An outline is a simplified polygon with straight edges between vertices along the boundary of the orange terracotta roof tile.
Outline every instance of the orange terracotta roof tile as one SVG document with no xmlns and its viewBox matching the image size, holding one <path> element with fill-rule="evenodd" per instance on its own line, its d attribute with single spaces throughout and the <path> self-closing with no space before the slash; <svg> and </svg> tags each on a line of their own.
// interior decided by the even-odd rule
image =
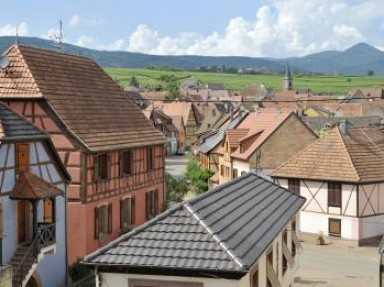
<svg viewBox="0 0 384 287">
<path fill-rule="evenodd" d="M 376 128 L 349 128 L 347 133 L 343 134 L 336 125 L 327 135 L 319 139 L 288 161 L 273 171 L 272 177 L 304 178 L 320 180 L 327 180 L 347 182 L 357 182 L 380 181 L 384 180 L 384 134 Z"/>
<path fill-rule="evenodd" d="M 240 139 L 242 138 L 249 133 L 250 130 L 248 129 L 242 129 L 238 128 L 240 129 L 230 129 L 226 130 L 226 134 L 229 146 L 232 147 L 236 146 L 240 143 Z"/>
<path fill-rule="evenodd" d="M 41 178 L 34 174 L 30 172 L 24 172 L 20 173 L 12 190 L 9 196 L 11 199 L 22 200 L 30 200 L 39 199 L 52 198 L 56 196 L 63 195 L 62 191 L 52 184 L 47 182 Z"/>
<path fill-rule="evenodd" d="M 0 97 L 39 97 L 44 98 L 57 114 L 70 131 L 74 133 L 83 145 L 91 151 L 111 150 L 153 144 L 162 144 L 165 140 L 162 134 L 154 128 L 135 104 L 125 96 L 123 89 L 119 86 L 91 59 L 28 47 L 14 45 L 5 53 L 10 59 L 10 66 L 6 71 L 10 75 L 0 74 L 0 87 L 6 86 L 9 88 L 0 88 Z"/>
<path fill-rule="evenodd" d="M 263 109 L 260 110 L 252 113 L 250 113 L 247 117 L 238 127 L 240 129 L 249 129 L 248 135 L 244 135 L 242 141 L 251 137 L 251 136 L 258 135 L 254 141 L 248 149 L 241 153 L 239 148 L 230 156 L 238 159 L 247 160 L 266 139 L 290 116 L 293 115 L 293 112 L 289 110 Z"/>
</svg>

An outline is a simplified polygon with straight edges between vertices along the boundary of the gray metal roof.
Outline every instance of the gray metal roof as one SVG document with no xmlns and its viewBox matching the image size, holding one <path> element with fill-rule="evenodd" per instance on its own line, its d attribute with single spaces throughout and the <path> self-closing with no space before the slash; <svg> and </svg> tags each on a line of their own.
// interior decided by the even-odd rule
<svg viewBox="0 0 384 287">
<path fill-rule="evenodd" d="M 198 148 L 199 152 L 204 153 L 204 154 L 209 152 L 215 148 L 215 147 L 221 143 L 224 138 L 226 129 L 232 129 L 239 125 L 245 118 L 249 113 L 248 111 L 244 110 L 239 110 L 234 118 L 229 121 L 228 126 L 220 128 L 217 133 L 213 135 L 210 137 L 206 138 L 204 143 L 200 144 Z"/>
<path fill-rule="evenodd" d="M 29 122 L 23 117 L 19 115 L 13 111 L 3 103 L 0 103 L 0 120 L 2 132 L 3 137 L 11 139 L 12 138 L 28 137 L 41 136 L 48 136 L 47 134 L 40 130 Z"/>
<path fill-rule="evenodd" d="M 248 272 L 250 267 L 257 261 L 259 257 L 285 227 L 288 222 L 298 211 L 304 203 L 305 199 L 254 174 L 250 173 L 209 191 L 194 199 L 185 202 L 167 211 L 145 224 L 84 258 L 86 264 L 108 266 L 115 265 L 127 267 L 162 268 L 232 272 Z"/>
</svg>

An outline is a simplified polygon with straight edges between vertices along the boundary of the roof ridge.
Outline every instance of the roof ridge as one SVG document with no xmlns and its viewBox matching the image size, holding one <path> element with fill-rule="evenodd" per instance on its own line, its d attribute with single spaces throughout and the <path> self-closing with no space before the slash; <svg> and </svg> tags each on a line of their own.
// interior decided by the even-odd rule
<svg viewBox="0 0 384 287">
<path fill-rule="evenodd" d="M 358 181 L 362 180 L 361 179 L 356 169 L 352 158 L 346 144 L 342 135 L 340 131 L 338 126 L 336 125 L 334 129 L 336 129 L 336 132 L 342 143 L 342 146 L 344 150 L 347 154 L 347 157 L 351 166 L 353 171 L 354 171 L 355 175 L 356 176 Z"/>
<path fill-rule="evenodd" d="M 212 237 L 219 245 L 234 261 L 237 264 L 242 268 L 246 266 L 242 260 L 232 252 L 231 248 L 226 244 L 224 240 L 223 240 L 212 230 L 210 228 L 206 222 L 202 219 L 199 216 L 193 209 L 192 206 L 190 206 L 188 201 L 184 202 L 184 204 L 185 209 L 197 220 L 197 221 Z"/>
</svg>

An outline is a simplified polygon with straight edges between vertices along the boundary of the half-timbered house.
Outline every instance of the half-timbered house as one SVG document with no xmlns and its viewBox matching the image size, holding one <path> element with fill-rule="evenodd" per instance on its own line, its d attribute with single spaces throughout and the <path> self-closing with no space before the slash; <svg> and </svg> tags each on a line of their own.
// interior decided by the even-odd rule
<svg viewBox="0 0 384 287">
<path fill-rule="evenodd" d="M 66 200 L 66 187 L 70 178 L 55 149 L 49 135 L 40 130 L 25 119 L 8 108 L 4 103 L 0 103 L 0 231 L 1 265 L 12 265 L 13 275 L 12 286 L 64 286 L 66 278 Z"/>
<path fill-rule="evenodd" d="M 69 263 L 74 263 L 79 258 L 103 245 L 133 227 L 143 223 L 159 212 L 164 200 L 164 158 L 163 145 L 165 141 L 163 135 L 154 128 L 135 104 L 124 95 L 124 91 L 92 59 L 18 45 L 14 45 L 4 53 L 9 60 L 9 66 L 0 70 L 0 98 L 5 101 L 14 109 L 42 129 L 50 134 L 53 142 L 72 179 L 68 189 L 68 241 Z"/>
<path fill-rule="evenodd" d="M 163 287 L 168 286 L 181 287 L 185 286 L 192 287 L 288 287 L 292 285 L 299 258 L 298 254 L 300 244 L 296 234 L 298 224 L 297 219 L 298 212 L 305 199 L 252 173 L 243 176 L 207 192 L 191 200 L 186 201 L 168 210 L 147 223 L 86 257 L 85 263 L 95 268 L 97 286 L 126 286 L 133 287 L 146 286 Z"/>
<path fill-rule="evenodd" d="M 384 233 L 384 203 L 382 199 L 384 195 L 384 135 L 381 131 L 374 128 L 349 128 L 347 123 L 342 123 L 340 127 L 336 126 L 326 135 L 319 139 L 272 172 L 272 176 L 277 183 L 306 198 L 307 200 L 300 213 L 300 230 L 305 233 L 316 234 L 323 232 L 327 235 L 360 242 L 380 239 Z"/>
<path fill-rule="evenodd" d="M 253 171 L 261 175 L 268 177 L 271 171 L 290 158 L 317 139 L 316 134 L 306 126 L 295 113 L 289 110 L 279 110 L 267 108 L 250 113 L 235 129 L 230 129 L 226 130 L 226 135 L 222 143 L 223 155 L 219 157 L 220 172 L 219 177 L 219 185 L 246 172 Z"/>
</svg>

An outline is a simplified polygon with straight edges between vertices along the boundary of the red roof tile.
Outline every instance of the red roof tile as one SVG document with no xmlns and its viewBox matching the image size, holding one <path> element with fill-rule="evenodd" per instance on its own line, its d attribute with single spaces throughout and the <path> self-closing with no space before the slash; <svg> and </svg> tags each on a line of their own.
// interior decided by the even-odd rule
<svg viewBox="0 0 384 287">
<path fill-rule="evenodd" d="M 11 199 L 22 200 L 31 200 L 38 199 L 51 198 L 56 196 L 63 195 L 62 191 L 52 184 L 47 182 L 41 178 L 34 174 L 29 172 L 23 172 L 19 174 L 14 187 L 9 196 Z"/>
<path fill-rule="evenodd" d="M 234 153 L 231 154 L 232 157 L 240 159 L 247 160 L 266 139 L 290 116 L 293 115 L 293 112 L 288 110 L 265 109 L 261 109 L 248 115 L 246 119 L 237 127 L 240 129 L 249 129 L 249 132 L 240 140 L 245 140 L 252 136 L 257 135 L 257 137 L 248 149 L 246 149 L 242 154 L 238 148 Z"/>
</svg>

